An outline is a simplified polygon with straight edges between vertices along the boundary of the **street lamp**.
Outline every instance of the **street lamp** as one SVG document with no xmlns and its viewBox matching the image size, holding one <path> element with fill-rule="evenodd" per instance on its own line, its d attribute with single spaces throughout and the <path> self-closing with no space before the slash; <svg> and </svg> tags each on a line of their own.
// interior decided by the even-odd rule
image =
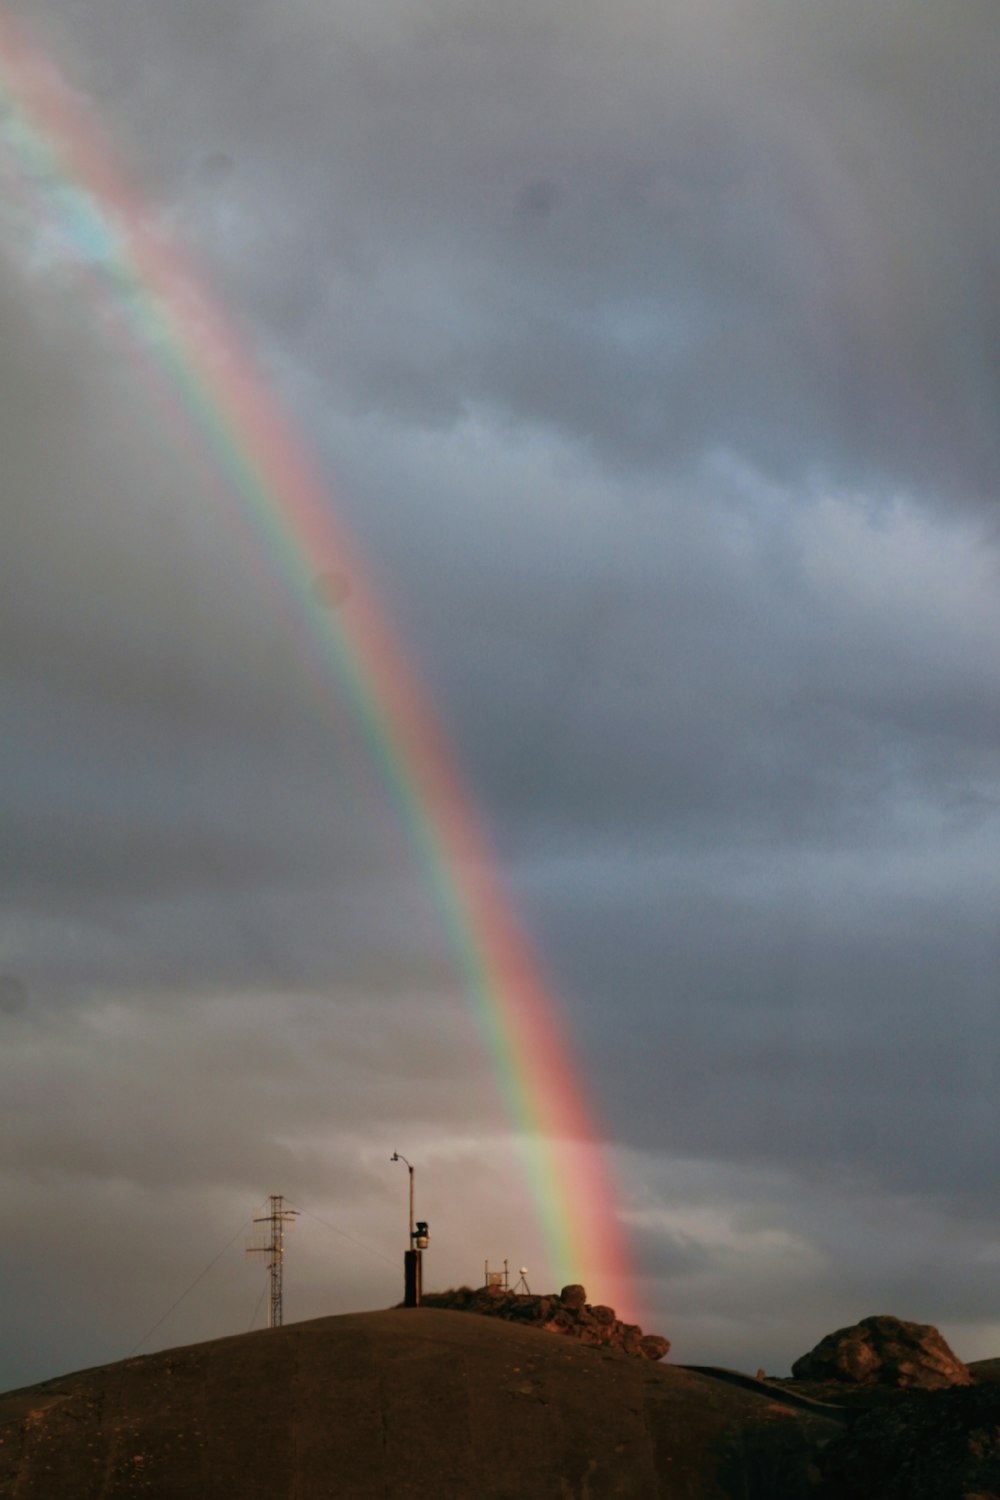
<svg viewBox="0 0 1000 1500">
<path fill-rule="evenodd" d="M 407 1167 L 409 1176 L 409 1241 L 404 1256 L 404 1307 L 420 1307 L 422 1298 L 422 1250 L 427 1247 L 429 1240 L 428 1224 L 424 1221 L 414 1222 L 414 1188 L 415 1170 L 408 1160 L 398 1152 L 394 1152 L 390 1160 L 402 1162 Z"/>
</svg>

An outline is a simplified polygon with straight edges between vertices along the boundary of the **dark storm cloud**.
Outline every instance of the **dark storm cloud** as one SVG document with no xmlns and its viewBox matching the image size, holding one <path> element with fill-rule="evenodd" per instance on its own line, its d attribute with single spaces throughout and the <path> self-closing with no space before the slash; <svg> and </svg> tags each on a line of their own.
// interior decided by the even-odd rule
<svg viewBox="0 0 1000 1500">
<path fill-rule="evenodd" d="M 854 499 L 783 490 L 727 493 L 726 479 L 709 471 L 676 485 L 601 492 L 577 465 L 499 457 L 469 507 L 460 465 L 476 461 L 477 441 L 458 445 L 453 462 L 429 464 L 416 445 L 399 444 L 414 509 L 408 554 L 435 587 L 398 597 L 435 648 L 430 660 L 439 684 L 464 708 L 455 728 L 510 829 L 540 853 L 567 840 L 653 841 L 689 848 L 708 840 L 797 843 L 890 836 L 929 798 L 949 823 L 990 815 L 995 804 L 996 673 L 990 644 L 998 624 L 996 559 L 986 530 L 937 522 L 928 511 L 902 503 L 887 511 Z"/>
<path fill-rule="evenodd" d="M 455 422 L 474 403 L 571 436 L 623 467 L 683 462 L 709 448 L 731 448 L 788 477 L 820 469 L 843 480 L 899 482 L 991 497 L 997 460 L 997 211 L 990 146 L 997 132 L 995 19 L 987 6 L 965 1 L 956 14 L 850 3 L 822 13 L 783 1 L 666 8 L 521 6 L 491 13 L 457 5 L 330 14 L 306 3 L 220 12 L 146 5 L 123 26 L 119 6 L 104 0 L 79 28 L 52 3 L 41 9 L 118 118 L 138 131 L 137 160 L 156 196 L 182 195 L 191 175 L 228 200 L 229 216 L 204 212 L 206 244 L 250 305 L 272 317 L 278 334 L 360 406 L 413 422 Z"/>
<path fill-rule="evenodd" d="M 474 403 L 571 436 L 623 467 L 683 462 L 708 447 L 732 448 L 787 476 L 821 469 L 842 479 L 918 484 L 990 497 L 996 463 L 997 212 L 989 143 L 996 137 L 996 28 L 989 7 L 969 2 L 948 17 L 898 4 L 816 10 L 763 0 L 748 6 L 617 7 L 613 19 L 592 7 L 522 6 L 488 14 L 462 5 L 331 15 L 306 4 L 214 14 L 151 6 L 122 34 L 117 5 L 95 6 L 78 44 L 96 81 L 117 67 L 122 79 L 113 106 L 156 144 L 145 165 L 157 194 L 176 192 L 204 160 L 233 160 L 237 169 L 209 186 L 230 196 L 242 234 L 206 216 L 205 231 L 236 287 L 360 406 L 413 422 L 454 422 Z"/>
</svg>

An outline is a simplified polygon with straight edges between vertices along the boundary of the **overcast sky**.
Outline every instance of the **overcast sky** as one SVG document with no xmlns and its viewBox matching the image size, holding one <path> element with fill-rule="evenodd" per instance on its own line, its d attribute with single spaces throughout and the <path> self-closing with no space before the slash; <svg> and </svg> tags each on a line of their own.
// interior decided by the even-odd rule
<svg viewBox="0 0 1000 1500">
<path fill-rule="evenodd" d="M 647 1327 L 673 1338 L 675 1359 L 781 1371 L 831 1329 L 876 1312 L 937 1324 L 964 1358 L 1000 1354 L 1000 1015 L 1000 537 L 997 506 L 1000 297 L 1000 33 L 994 0 L 667 0 L 657 6 L 584 0 L 283 0 L 6 0 L 100 117 L 159 224 L 198 264 L 302 430 L 433 695 L 496 844 L 510 892 L 560 994 L 615 1165 Z M 64 260 L 3 179 L 0 219 L 0 643 L 3 653 L 0 1151 L 8 1313 L 0 1386 L 260 1324 L 263 1263 L 245 1261 L 243 1225 L 271 1191 L 302 1208 L 286 1260 L 285 1321 L 390 1304 L 399 1296 L 408 1155 L 434 1235 L 427 1283 L 477 1281 L 484 1261 L 543 1264 L 520 1155 L 421 870 L 362 764 L 345 704 L 318 700 L 301 628 L 272 593 L 267 560 L 239 535 Z"/>
</svg>

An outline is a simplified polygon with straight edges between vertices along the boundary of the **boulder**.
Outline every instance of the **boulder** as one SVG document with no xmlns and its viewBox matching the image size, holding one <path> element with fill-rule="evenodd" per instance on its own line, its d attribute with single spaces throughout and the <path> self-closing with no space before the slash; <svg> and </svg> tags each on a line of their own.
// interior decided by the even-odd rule
<svg viewBox="0 0 1000 1500">
<path fill-rule="evenodd" d="M 954 1354 L 936 1328 L 882 1315 L 867 1317 L 857 1324 L 831 1333 L 792 1366 L 793 1379 L 807 1381 L 836 1382 L 931 1390 L 972 1384 L 969 1369 Z"/>
<path fill-rule="evenodd" d="M 627 1324 L 622 1327 L 621 1346 L 627 1354 L 638 1354 L 640 1342 L 643 1336 L 640 1325 Z"/>
</svg>

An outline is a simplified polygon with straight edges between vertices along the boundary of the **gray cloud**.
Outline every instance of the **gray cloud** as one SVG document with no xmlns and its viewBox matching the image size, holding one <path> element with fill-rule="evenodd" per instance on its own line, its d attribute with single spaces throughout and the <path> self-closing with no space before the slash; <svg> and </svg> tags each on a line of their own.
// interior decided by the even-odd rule
<svg viewBox="0 0 1000 1500">
<path fill-rule="evenodd" d="M 206 159 L 234 162 L 224 184 L 228 212 L 191 200 L 189 227 L 254 312 L 356 406 L 415 423 L 456 423 L 475 402 L 518 422 L 566 434 L 617 468 L 686 463 L 708 447 L 727 446 L 790 478 L 818 469 L 847 482 L 906 484 L 989 499 L 996 465 L 996 226 L 990 145 L 996 134 L 995 30 L 988 6 L 966 3 L 959 18 L 850 4 L 829 19 L 787 2 L 616 10 L 613 25 L 593 8 L 519 7 L 491 15 L 466 5 L 331 15 L 308 4 L 207 13 L 145 6 L 123 36 L 119 7 L 104 0 L 74 32 L 66 18 L 57 33 L 133 135 L 137 163 L 157 193 L 181 196 Z"/>
<path fill-rule="evenodd" d="M 841 477 L 993 493 L 996 305 L 990 142 L 995 130 L 993 17 L 976 5 L 940 25 L 901 7 L 841 9 L 826 23 L 789 4 L 617 12 L 615 20 L 554 5 L 490 17 L 453 7 L 375 24 L 350 17 L 325 25 L 308 6 L 244 21 L 236 56 L 270 57 L 270 90 L 227 100 L 246 132 L 247 173 L 267 189 L 271 220 L 245 264 L 259 306 L 277 289 L 273 315 L 309 359 L 335 370 L 356 402 L 413 421 L 457 421 L 472 401 L 582 440 L 618 467 L 688 460 L 707 446 L 728 445 L 787 476 L 818 467 Z M 550 205 L 543 224 L 525 222 L 523 209 L 542 182 Z M 277 283 L 269 268 L 280 255 L 288 273 Z M 302 297 L 297 313 L 283 286 Z"/>
</svg>

